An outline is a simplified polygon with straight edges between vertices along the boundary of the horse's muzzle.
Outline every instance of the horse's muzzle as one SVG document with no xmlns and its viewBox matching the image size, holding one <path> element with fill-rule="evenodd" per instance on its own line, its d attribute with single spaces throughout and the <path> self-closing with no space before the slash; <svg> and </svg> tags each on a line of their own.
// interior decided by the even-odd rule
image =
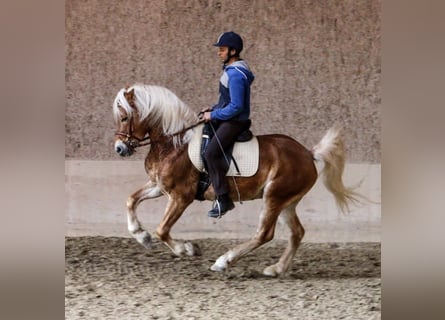
<svg viewBox="0 0 445 320">
<path fill-rule="evenodd" d="M 132 155 L 133 151 L 132 149 L 128 147 L 125 143 L 120 140 L 117 140 L 115 143 L 115 152 L 119 154 L 119 155 L 123 157 Z"/>
</svg>

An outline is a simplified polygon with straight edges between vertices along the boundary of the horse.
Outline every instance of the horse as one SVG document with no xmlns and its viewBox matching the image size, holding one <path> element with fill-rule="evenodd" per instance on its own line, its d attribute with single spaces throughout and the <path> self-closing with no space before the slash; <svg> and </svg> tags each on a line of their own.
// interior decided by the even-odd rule
<svg viewBox="0 0 445 320">
<path fill-rule="evenodd" d="M 164 195 L 168 197 L 168 202 L 162 219 L 156 229 L 156 237 L 176 255 L 202 255 L 199 246 L 191 242 L 175 240 L 170 236 L 171 229 L 189 205 L 195 200 L 200 173 L 193 165 L 188 155 L 187 148 L 196 126 L 202 122 L 197 114 L 168 89 L 160 86 L 137 83 L 119 90 L 113 103 L 113 113 L 117 128 L 115 135 L 114 149 L 122 157 L 131 156 L 137 147 L 149 144 L 150 148 L 145 159 L 145 168 L 149 181 L 141 188 L 129 196 L 127 202 L 127 218 L 129 234 L 149 250 L 152 240 L 151 234 L 144 229 L 136 214 L 136 208 L 142 201 L 159 197 Z M 287 246 L 278 261 L 262 270 L 264 275 L 274 277 L 284 274 L 289 268 L 304 235 L 305 231 L 296 213 L 296 206 L 303 197 L 312 188 L 319 176 L 315 164 L 320 161 L 324 166 L 320 174 L 326 187 L 333 195 L 340 210 L 344 212 L 349 211 L 349 204 L 359 202 L 359 194 L 351 188 L 345 187 L 342 178 L 345 162 L 345 148 L 342 138 L 340 126 L 334 125 L 312 149 L 308 149 L 291 137 L 280 134 L 258 135 L 259 153 L 258 171 L 251 177 L 235 177 L 229 180 L 231 198 L 246 201 L 263 198 L 264 205 L 260 214 L 257 232 L 249 241 L 236 246 L 220 256 L 209 269 L 213 271 L 223 271 L 250 252 L 273 239 L 278 219 L 283 220 L 290 230 L 290 234 Z M 211 184 L 204 194 L 204 200 L 214 201 L 216 196 Z"/>
</svg>

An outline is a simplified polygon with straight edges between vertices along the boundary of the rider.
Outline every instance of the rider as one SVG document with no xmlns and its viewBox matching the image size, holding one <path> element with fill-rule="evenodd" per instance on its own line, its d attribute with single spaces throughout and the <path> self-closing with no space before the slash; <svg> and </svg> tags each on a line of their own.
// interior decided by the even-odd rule
<svg viewBox="0 0 445 320">
<path fill-rule="evenodd" d="M 234 204 L 229 195 L 229 187 L 226 175 L 229 168 L 228 159 L 221 149 L 226 151 L 233 146 L 239 134 L 249 129 L 251 123 L 250 118 L 250 87 L 254 79 L 254 76 L 246 62 L 240 58 L 240 53 L 243 48 L 243 40 L 236 32 L 224 32 L 218 38 L 214 46 L 218 47 L 217 55 L 221 60 L 223 64 L 223 73 L 220 79 L 219 88 L 219 102 L 211 108 L 206 108 L 202 110 L 204 120 L 210 123 L 215 133 L 209 144 L 205 154 L 205 159 L 207 164 L 209 176 L 216 194 L 216 205 L 208 212 L 208 216 L 214 218 L 220 217 L 230 210 L 234 209 Z"/>
</svg>

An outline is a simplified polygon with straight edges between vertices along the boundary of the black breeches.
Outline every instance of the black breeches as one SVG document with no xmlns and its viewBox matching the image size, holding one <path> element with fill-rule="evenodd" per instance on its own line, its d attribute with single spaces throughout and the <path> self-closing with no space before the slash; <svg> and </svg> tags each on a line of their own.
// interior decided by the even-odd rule
<svg viewBox="0 0 445 320">
<path fill-rule="evenodd" d="M 205 153 L 205 158 L 208 168 L 209 176 L 215 191 L 218 196 L 229 192 L 229 187 L 226 176 L 229 166 L 231 160 L 229 155 L 225 155 L 221 149 L 221 145 L 224 151 L 229 150 L 234 144 L 239 134 L 246 130 L 250 127 L 251 121 L 249 120 L 229 120 L 219 122 L 219 125 L 212 122 L 212 124 L 216 132 L 212 138 Z"/>
</svg>

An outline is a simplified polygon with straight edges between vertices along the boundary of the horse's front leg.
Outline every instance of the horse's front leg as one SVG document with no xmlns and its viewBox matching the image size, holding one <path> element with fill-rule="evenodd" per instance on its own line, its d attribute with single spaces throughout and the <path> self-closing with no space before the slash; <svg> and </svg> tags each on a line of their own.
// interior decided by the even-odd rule
<svg viewBox="0 0 445 320">
<path fill-rule="evenodd" d="M 181 216 L 184 211 L 193 201 L 193 199 L 187 199 L 182 197 L 178 197 L 170 196 L 163 218 L 161 222 L 158 226 L 156 232 L 157 237 L 165 244 L 170 248 L 175 255 L 180 256 L 184 254 L 191 256 L 201 255 L 201 251 L 199 247 L 195 244 L 188 242 L 183 242 L 176 240 L 172 239 L 170 235 L 170 231 L 173 226 L 176 222 Z"/>
<path fill-rule="evenodd" d="M 147 248 L 149 248 L 151 244 L 151 236 L 142 226 L 140 222 L 137 217 L 136 210 L 137 206 L 144 200 L 149 199 L 156 198 L 163 195 L 159 187 L 154 182 L 150 181 L 140 189 L 127 198 L 127 211 L 128 229 L 131 235 L 140 243 Z"/>
</svg>

